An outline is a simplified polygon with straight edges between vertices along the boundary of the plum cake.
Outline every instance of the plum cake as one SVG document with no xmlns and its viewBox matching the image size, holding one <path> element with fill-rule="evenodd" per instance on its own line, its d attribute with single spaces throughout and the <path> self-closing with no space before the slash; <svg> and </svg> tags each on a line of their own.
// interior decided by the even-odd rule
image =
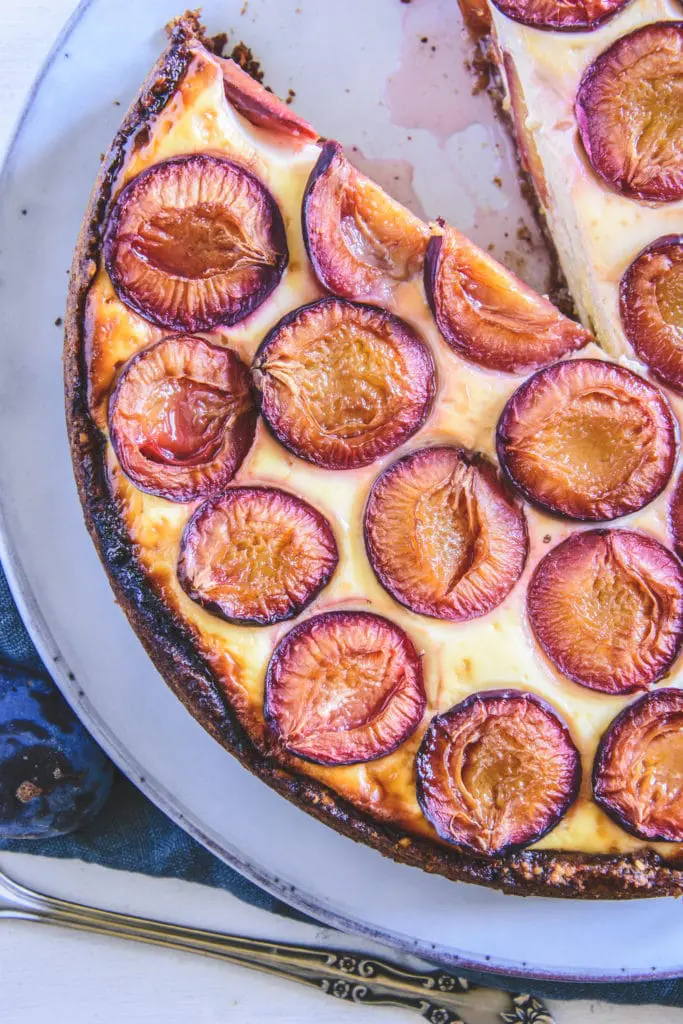
<svg viewBox="0 0 683 1024">
<path fill-rule="evenodd" d="M 496 0 L 495 37 L 514 109 L 531 108 L 520 139 L 587 326 L 568 318 L 443 220 L 423 223 L 355 168 L 342 151 L 215 49 L 192 14 L 170 26 L 170 44 L 143 86 L 104 160 L 78 241 L 72 273 L 65 348 L 67 416 L 75 472 L 87 524 L 120 603 L 168 685 L 209 732 L 262 780 L 331 827 L 409 865 L 516 893 L 584 897 L 632 897 L 683 892 L 683 702 L 679 657 L 683 635 L 683 484 L 675 484 L 679 449 L 682 247 L 671 231 L 683 189 L 680 25 L 665 15 L 664 0 Z M 555 126 L 556 109 L 574 83 L 578 98 Z M 564 87 L 528 91 L 542 69 Z M 638 124 L 615 100 L 638 109 Z M 645 14 L 658 24 L 635 28 Z"/>
</svg>

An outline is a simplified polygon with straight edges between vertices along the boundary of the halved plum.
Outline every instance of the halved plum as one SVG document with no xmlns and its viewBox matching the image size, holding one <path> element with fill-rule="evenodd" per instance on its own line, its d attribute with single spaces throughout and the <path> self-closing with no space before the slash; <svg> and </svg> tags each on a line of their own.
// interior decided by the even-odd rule
<svg viewBox="0 0 683 1024">
<path fill-rule="evenodd" d="M 423 717 L 426 701 L 421 662 L 413 644 L 405 632 L 385 618 L 368 612 L 336 611 L 316 616 L 298 625 L 280 642 L 273 654 L 267 670 L 264 716 L 285 748 L 300 757 L 320 764 L 339 765 L 367 762 L 389 754 L 413 733 Z"/>
<path fill-rule="evenodd" d="M 183 335 L 164 339 L 141 351 L 129 361 L 120 378 L 109 403 L 109 431 L 114 449 L 125 474 L 142 490 L 180 503 L 220 492 L 236 473 L 254 438 L 257 414 L 251 391 L 248 369 L 230 349 L 212 345 L 200 338 Z"/>
<path fill-rule="evenodd" d="M 575 109 L 580 136 L 588 159 L 595 173 L 611 187 L 624 195 L 645 201 L 670 202 L 683 198 L 683 22 L 662 21 L 649 24 L 619 38 L 593 62 L 583 74 L 577 95 Z"/>
<path fill-rule="evenodd" d="M 620 285 L 620 308 L 622 323 L 628 339 L 638 355 L 661 381 L 683 394 L 683 235 L 669 235 L 658 239 L 640 253 L 625 272 Z"/>
<path fill-rule="evenodd" d="M 586 345 L 591 339 L 589 332 L 562 314 L 546 299 L 541 297 L 519 279 L 453 228 L 439 221 L 439 233 L 433 234 L 427 249 L 424 278 L 427 297 L 438 327 L 446 342 L 464 358 L 488 369 L 512 373 L 521 373 L 553 361 Z"/>
<path fill-rule="evenodd" d="M 648 693 L 624 709 L 614 720 L 601 739 L 595 759 L 593 773 L 593 791 L 595 800 L 609 816 L 628 832 L 647 841 L 683 842 L 683 690 L 666 688 Z"/>
<path fill-rule="evenodd" d="M 546 702 L 530 693 L 511 689 L 486 691 L 473 694 L 447 712 L 432 719 L 417 755 L 417 795 L 422 811 L 442 839 L 478 856 L 498 856 L 537 841 L 560 821 L 578 795 L 581 779 L 581 761 L 568 729 Z"/>
<path fill-rule="evenodd" d="M 484 615 L 502 602 L 520 577 L 526 561 L 528 541 L 524 514 L 502 486 L 495 468 L 484 457 L 453 446 L 438 446 L 411 453 L 389 467 L 376 481 L 369 496 L 365 514 L 365 538 L 369 559 L 382 586 L 398 601 L 416 613 L 457 622 Z"/>
<path fill-rule="evenodd" d="M 207 330 L 219 324 L 230 326 L 245 318 L 259 306 L 278 284 L 289 258 L 282 216 L 272 195 L 252 173 L 228 159 L 203 153 L 178 157 L 145 169 L 122 189 L 109 217 L 104 240 L 105 264 L 117 295 L 124 303 L 151 322 L 179 331 Z"/>
<path fill-rule="evenodd" d="M 420 272 L 430 231 L 424 223 L 355 168 L 345 157 L 340 143 L 330 140 L 325 143 L 307 184 L 302 207 L 303 234 L 310 261 L 321 284 L 330 291 L 345 298 L 380 301 L 387 300 L 395 283 L 407 280 Z"/>
<path fill-rule="evenodd" d="M 496 7 L 505 15 L 513 21 L 539 29 L 570 32 L 591 31 L 612 17 L 627 4 L 630 0 L 492 0 Z"/>
<path fill-rule="evenodd" d="M 543 651 L 560 672 L 580 685 L 609 694 L 624 694 L 648 687 L 666 674 L 679 653 L 683 639 L 683 568 L 676 557 L 652 537 L 631 531 L 603 529 L 573 534 L 547 554 L 535 569 L 527 594 L 527 608 L 532 629 Z"/>
<path fill-rule="evenodd" d="M 201 505 L 189 521 L 183 533 L 178 564 L 178 578 L 186 594 L 210 611 L 232 622 L 266 625 L 294 617 L 314 599 L 330 580 L 338 561 L 337 547 L 332 530 L 326 518 L 308 503 L 282 490 L 263 487 L 235 487 Z"/>
<path fill-rule="evenodd" d="M 683 559 L 683 470 L 679 475 L 672 495 L 669 512 L 670 524 L 674 542 L 674 549 L 679 558 Z"/>
<path fill-rule="evenodd" d="M 256 126 L 289 138 L 294 144 L 301 146 L 312 141 L 316 141 L 319 137 L 313 126 L 302 118 L 259 82 L 255 81 L 234 59 L 213 57 L 219 61 L 222 69 L 226 97 L 239 113 Z"/>
<path fill-rule="evenodd" d="M 252 375 L 261 394 L 261 412 L 274 435 L 289 450 L 301 458 L 327 469 L 347 469 L 366 465 L 400 445 L 419 429 L 429 413 L 435 391 L 435 369 L 430 351 L 407 323 L 379 308 L 328 297 L 298 309 L 285 316 L 264 339 L 255 356 Z"/>
<path fill-rule="evenodd" d="M 513 483 L 529 501 L 546 510 L 577 520 L 611 520 L 638 510 L 654 499 L 664 488 L 672 472 L 677 444 L 673 415 L 662 391 L 636 374 L 616 364 L 596 359 L 578 359 L 561 362 L 537 372 L 514 393 L 503 410 L 497 429 L 497 450 L 500 461 Z"/>
</svg>

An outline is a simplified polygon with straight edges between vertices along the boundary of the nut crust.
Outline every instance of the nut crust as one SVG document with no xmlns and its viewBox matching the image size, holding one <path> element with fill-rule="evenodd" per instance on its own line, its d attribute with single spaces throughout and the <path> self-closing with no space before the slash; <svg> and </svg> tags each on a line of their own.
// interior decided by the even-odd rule
<svg viewBox="0 0 683 1024">
<path fill-rule="evenodd" d="M 169 47 L 156 64 L 126 116 L 104 161 L 81 228 L 72 266 L 65 329 L 64 359 L 67 425 L 76 480 L 86 523 L 118 601 L 152 660 L 178 698 L 201 725 L 248 769 L 286 798 L 343 835 L 370 845 L 387 857 L 450 878 L 501 889 L 511 894 L 613 899 L 683 894 L 683 865 L 665 861 L 653 852 L 621 856 L 596 856 L 548 851 L 529 851 L 487 860 L 464 854 L 372 820 L 318 782 L 288 770 L 257 750 L 220 694 L 209 667 L 197 652 L 190 628 L 173 615 L 150 584 L 135 557 L 132 545 L 109 490 L 104 465 L 105 441 L 88 413 L 86 372 L 83 349 L 85 300 L 101 258 L 102 230 L 116 175 L 122 163 L 127 143 L 164 107 L 190 64 L 192 43 L 210 47 L 196 16 L 188 15 L 174 23 Z"/>
</svg>

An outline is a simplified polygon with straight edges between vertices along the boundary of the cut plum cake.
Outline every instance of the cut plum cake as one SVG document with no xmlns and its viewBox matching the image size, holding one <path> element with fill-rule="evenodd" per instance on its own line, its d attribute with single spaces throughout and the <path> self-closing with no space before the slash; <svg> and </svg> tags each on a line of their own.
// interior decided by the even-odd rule
<svg viewBox="0 0 683 1024">
<path fill-rule="evenodd" d="M 167 683 L 206 729 L 260 778 L 320 820 L 396 859 L 447 876 L 526 894 L 621 898 L 683 891 L 683 701 L 678 660 L 683 630 L 683 499 L 668 514 L 678 450 L 677 401 L 636 360 L 612 362 L 591 335 L 442 220 L 424 224 L 355 168 L 341 149 L 213 49 L 194 15 L 173 24 L 169 47 L 150 74 L 107 154 L 79 237 L 72 274 L 65 349 L 67 413 L 73 460 L 85 518 L 119 601 Z M 680 246 L 669 235 L 683 173 L 674 143 L 657 144 L 660 100 L 636 134 L 646 160 L 615 137 L 614 94 L 629 102 L 638 82 L 628 71 L 640 53 L 655 78 L 664 66 L 648 47 L 655 38 L 678 61 L 679 28 L 672 22 L 624 44 L 615 43 L 645 6 L 636 1 L 594 34 L 569 35 L 524 28 L 519 18 L 565 18 L 581 29 L 613 11 L 546 6 L 498 14 L 518 67 L 525 31 L 567 46 L 575 69 L 585 40 L 594 40 L 580 94 L 582 150 L 571 151 L 601 233 L 590 258 L 621 260 L 616 279 L 593 290 L 578 198 L 567 189 L 563 209 L 577 209 L 567 235 L 579 306 L 616 311 L 621 275 L 625 330 L 602 331 L 603 313 L 590 309 L 590 320 L 613 353 L 666 349 L 667 316 L 681 313 Z M 681 127 L 674 82 L 666 123 Z"/>
</svg>

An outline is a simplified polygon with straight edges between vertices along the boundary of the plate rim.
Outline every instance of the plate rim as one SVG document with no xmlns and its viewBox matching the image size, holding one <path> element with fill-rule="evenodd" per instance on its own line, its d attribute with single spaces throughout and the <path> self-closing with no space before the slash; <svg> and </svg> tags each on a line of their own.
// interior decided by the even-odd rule
<svg viewBox="0 0 683 1024">
<path fill-rule="evenodd" d="M 622 968 L 618 971 L 603 973 L 554 969 L 492 957 L 485 959 L 472 958 L 471 954 L 459 955 L 447 947 L 407 938 L 399 933 L 373 925 L 325 906 L 321 899 L 309 895 L 300 887 L 285 883 L 235 849 L 229 849 L 215 842 L 195 819 L 191 810 L 180 805 L 159 781 L 149 775 L 120 741 L 90 703 L 69 667 L 55 639 L 27 577 L 7 523 L 3 496 L 0 492 L 0 561 L 23 622 L 52 678 L 97 741 L 120 770 L 172 821 L 227 865 L 286 904 L 350 936 L 355 934 L 391 947 L 401 952 L 453 968 L 500 976 L 507 979 L 536 980 L 571 984 L 632 983 L 678 978 L 683 972 L 683 964 L 668 968 L 652 968 L 648 971 Z M 4 190 L 18 141 L 43 83 L 59 53 L 90 8 L 102 0 L 80 0 L 51 46 L 29 90 L 6 147 L 0 169 L 0 194 Z M 598 907 L 603 901 L 589 901 Z M 451 882 L 455 886 L 469 883 Z"/>
</svg>

